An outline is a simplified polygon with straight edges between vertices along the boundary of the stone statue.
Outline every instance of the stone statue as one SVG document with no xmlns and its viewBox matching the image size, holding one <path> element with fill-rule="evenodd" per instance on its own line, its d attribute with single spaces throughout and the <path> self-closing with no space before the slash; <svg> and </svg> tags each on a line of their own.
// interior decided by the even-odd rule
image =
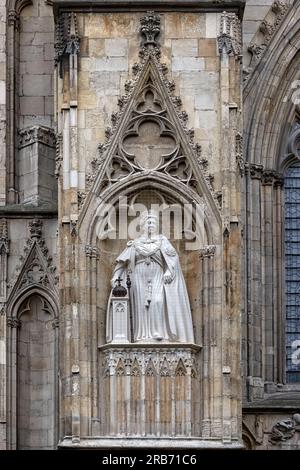
<svg viewBox="0 0 300 470">
<path fill-rule="evenodd" d="M 191 313 L 187 290 L 177 254 L 175 250 L 165 236 L 158 234 L 158 216 L 153 212 L 146 212 L 141 215 L 140 223 L 142 235 L 134 240 L 128 242 L 126 248 L 117 259 L 113 277 L 111 281 L 113 287 L 118 279 L 122 279 L 125 285 L 126 278 L 130 277 L 131 282 L 130 295 L 130 305 L 133 335 L 132 342 L 169 342 L 194 343 L 194 338 Z M 111 296 L 110 298 L 107 315 L 107 341 L 110 342 L 112 337 L 112 321 Z"/>
</svg>

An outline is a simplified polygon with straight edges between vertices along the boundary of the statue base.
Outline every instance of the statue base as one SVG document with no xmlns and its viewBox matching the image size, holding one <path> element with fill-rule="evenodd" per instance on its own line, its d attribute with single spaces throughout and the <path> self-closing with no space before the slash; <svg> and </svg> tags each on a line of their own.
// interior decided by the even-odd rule
<svg viewBox="0 0 300 470">
<path fill-rule="evenodd" d="M 129 437 L 200 437 L 201 406 L 200 380 L 198 354 L 201 347 L 193 344 L 171 343 L 157 343 L 108 344 L 99 348 L 102 358 L 102 374 L 100 395 L 102 404 L 100 421 L 102 428 L 100 432 L 102 436 Z"/>
</svg>

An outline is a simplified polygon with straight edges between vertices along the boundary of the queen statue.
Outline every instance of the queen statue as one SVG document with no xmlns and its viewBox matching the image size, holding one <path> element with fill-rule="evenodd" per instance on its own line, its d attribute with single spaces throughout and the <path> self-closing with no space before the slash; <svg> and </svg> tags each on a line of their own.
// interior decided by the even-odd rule
<svg viewBox="0 0 300 470">
<path fill-rule="evenodd" d="M 140 220 L 141 236 L 127 243 L 127 247 L 118 257 L 111 282 L 113 287 L 118 279 L 126 280 L 130 278 L 131 283 L 130 294 L 130 306 L 132 322 L 133 342 L 169 342 L 194 343 L 194 338 L 190 305 L 185 282 L 177 253 L 166 237 L 158 233 L 158 215 L 152 211 L 142 213 Z M 107 342 L 111 341 L 112 322 L 110 305 L 109 301 L 107 316 Z"/>
</svg>

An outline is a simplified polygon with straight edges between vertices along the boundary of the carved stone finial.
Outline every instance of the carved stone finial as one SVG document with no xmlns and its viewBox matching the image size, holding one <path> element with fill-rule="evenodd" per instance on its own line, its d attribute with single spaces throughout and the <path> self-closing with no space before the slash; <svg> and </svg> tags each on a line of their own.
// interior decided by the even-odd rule
<svg viewBox="0 0 300 470">
<path fill-rule="evenodd" d="M 217 39 L 218 43 L 218 49 L 220 54 L 225 53 L 229 55 L 233 55 L 237 57 L 241 55 L 242 50 L 241 29 L 241 25 L 238 16 L 234 13 L 223 12 L 221 18 L 220 29 L 220 33 Z"/>
<path fill-rule="evenodd" d="M 3 252 L 7 254 L 9 251 L 9 242 L 8 233 L 7 220 L 5 219 L 1 219 L 0 222 L 0 253 Z"/>
<path fill-rule="evenodd" d="M 249 45 L 248 48 L 249 53 L 252 55 L 252 59 L 250 65 L 247 75 L 247 81 L 249 80 L 252 73 L 254 69 L 261 59 L 265 52 L 268 48 L 268 46 L 276 32 L 277 32 L 284 18 L 290 7 L 289 2 L 281 0 L 275 0 L 272 5 L 270 10 L 262 21 L 258 30 L 258 31 Z"/>
<path fill-rule="evenodd" d="M 43 224 L 41 220 L 37 219 L 33 219 L 33 220 L 29 222 L 30 238 L 33 239 L 37 240 L 41 239 L 42 233 L 42 226 Z"/>
<path fill-rule="evenodd" d="M 160 32 L 160 16 L 155 14 L 153 11 L 148 11 L 146 15 L 141 18 L 140 22 L 141 24 L 140 31 L 143 37 L 142 47 L 159 47 L 160 45 L 156 39 Z"/>
</svg>

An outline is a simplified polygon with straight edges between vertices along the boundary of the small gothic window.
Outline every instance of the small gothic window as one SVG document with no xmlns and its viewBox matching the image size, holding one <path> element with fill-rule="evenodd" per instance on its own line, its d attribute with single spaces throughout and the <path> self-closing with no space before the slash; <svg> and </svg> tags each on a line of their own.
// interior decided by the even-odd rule
<svg viewBox="0 0 300 470">
<path fill-rule="evenodd" d="M 295 382 L 300 382 L 300 161 L 288 167 L 285 176 L 285 242 L 286 298 L 286 382 L 290 383 Z"/>
</svg>

